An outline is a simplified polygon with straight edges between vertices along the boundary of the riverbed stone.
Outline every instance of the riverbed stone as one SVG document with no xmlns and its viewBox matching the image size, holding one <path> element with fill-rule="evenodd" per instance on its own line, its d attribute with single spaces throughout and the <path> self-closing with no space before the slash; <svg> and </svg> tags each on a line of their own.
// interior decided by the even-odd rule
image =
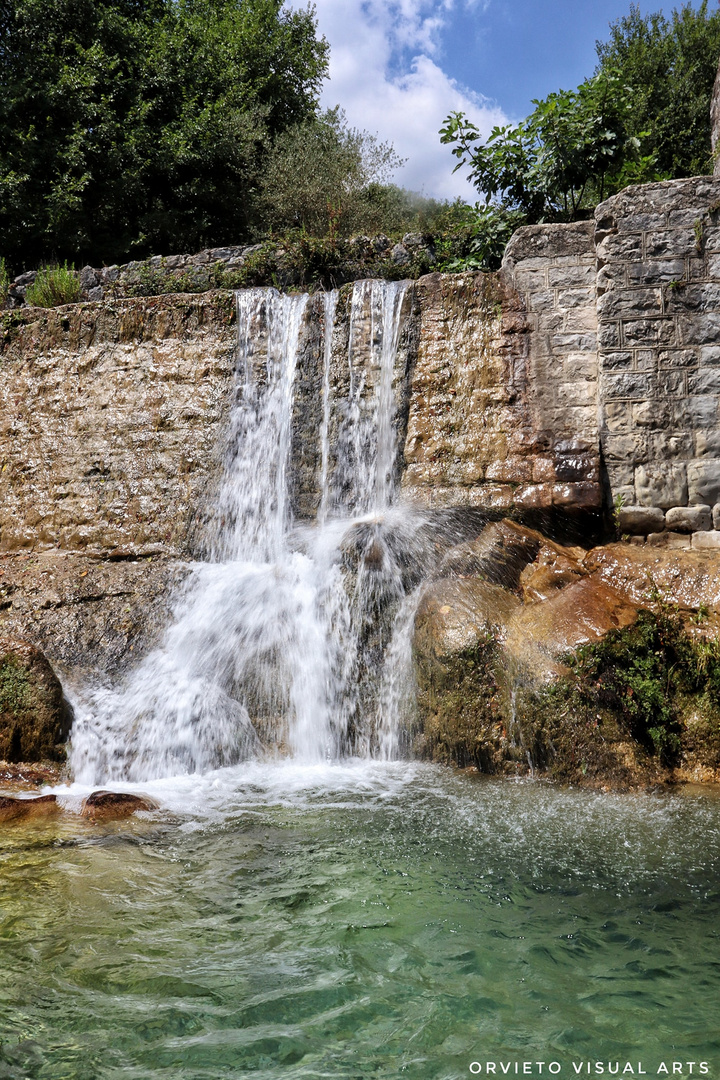
<svg viewBox="0 0 720 1080">
<path fill-rule="evenodd" d="M 90 794 L 83 802 L 81 810 L 82 816 L 96 822 L 124 819 L 138 812 L 151 812 L 159 809 L 159 804 L 149 796 L 122 792 L 115 792 L 104 790 L 97 790 Z"/>
<path fill-rule="evenodd" d="M 52 816 L 58 811 L 57 798 L 52 794 L 22 798 L 0 795 L 0 824 L 12 821 L 24 821 L 30 819 L 40 819 Z"/>
</svg>

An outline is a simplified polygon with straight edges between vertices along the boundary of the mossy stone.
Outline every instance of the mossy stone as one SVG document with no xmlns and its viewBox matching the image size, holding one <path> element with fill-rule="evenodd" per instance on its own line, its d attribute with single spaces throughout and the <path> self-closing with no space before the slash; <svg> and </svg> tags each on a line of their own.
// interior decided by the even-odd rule
<svg viewBox="0 0 720 1080">
<path fill-rule="evenodd" d="M 44 760 L 62 760 L 64 753 L 62 745 L 68 737 L 72 721 L 72 711 L 64 696 L 61 684 L 42 651 L 27 641 L 0 639 L 0 758 L 10 762 L 36 762 Z"/>
</svg>

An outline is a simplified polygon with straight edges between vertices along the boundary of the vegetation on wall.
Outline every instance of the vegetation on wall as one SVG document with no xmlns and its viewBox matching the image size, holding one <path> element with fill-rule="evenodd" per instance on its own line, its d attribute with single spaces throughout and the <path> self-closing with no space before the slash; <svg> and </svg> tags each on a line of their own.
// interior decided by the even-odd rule
<svg viewBox="0 0 720 1080">
<path fill-rule="evenodd" d="M 612 777 L 618 768 L 617 746 L 637 744 L 646 753 L 648 766 L 672 767 L 688 754 L 695 763 L 714 769 L 720 766 L 720 642 L 705 634 L 689 632 L 678 612 L 661 602 L 655 612 L 641 611 L 635 625 L 609 633 L 602 641 L 583 647 L 567 658 L 569 673 L 523 701 L 525 735 L 538 762 L 546 765 L 557 778 Z M 699 613 L 697 631 L 702 630 L 703 614 Z"/>
</svg>

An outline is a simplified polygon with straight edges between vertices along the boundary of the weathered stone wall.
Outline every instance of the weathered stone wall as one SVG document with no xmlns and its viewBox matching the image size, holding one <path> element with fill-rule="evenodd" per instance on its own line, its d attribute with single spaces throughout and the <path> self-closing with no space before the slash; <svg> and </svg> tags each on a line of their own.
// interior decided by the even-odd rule
<svg viewBox="0 0 720 1080">
<path fill-rule="evenodd" d="M 0 552 L 57 550 L 92 552 L 116 557 L 157 553 L 180 556 L 189 550 L 193 519 L 220 464 L 219 435 L 229 402 L 229 388 L 235 360 L 234 307 L 231 294 L 67 306 L 56 310 L 27 309 L 4 317 L 0 342 Z"/>
<path fill-rule="evenodd" d="M 526 415 L 526 442 L 532 453 L 533 480 L 540 485 L 534 497 L 543 505 L 598 511 L 602 502 L 598 446 L 597 390 L 597 319 L 595 301 L 595 258 L 592 223 L 582 222 L 567 225 L 533 226 L 518 230 L 509 244 L 503 265 L 503 276 L 522 297 L 524 310 L 516 313 L 513 330 L 524 335 L 522 377 L 515 376 L 516 385 L 522 385 Z"/>
<path fill-rule="evenodd" d="M 705 177 L 633 187 L 604 202 L 596 211 L 597 283 L 600 437 L 613 497 L 621 504 L 621 528 L 637 533 L 707 533 L 693 541 L 700 546 L 720 544 L 720 533 L 710 534 L 714 523 L 720 527 L 720 204 L 720 181 Z"/>
<path fill-rule="evenodd" d="M 427 275 L 415 284 L 418 305 L 417 356 L 410 380 L 408 431 L 404 454 L 403 492 L 417 504 L 439 507 L 465 505 L 526 513 L 595 513 L 601 508 L 595 395 L 594 298 L 586 280 L 594 260 L 585 225 L 557 231 L 564 246 L 549 259 L 543 248 L 543 230 L 522 229 L 523 237 L 514 241 L 512 256 L 502 274 Z M 540 307 L 548 295 L 553 306 L 550 322 Z"/>
</svg>

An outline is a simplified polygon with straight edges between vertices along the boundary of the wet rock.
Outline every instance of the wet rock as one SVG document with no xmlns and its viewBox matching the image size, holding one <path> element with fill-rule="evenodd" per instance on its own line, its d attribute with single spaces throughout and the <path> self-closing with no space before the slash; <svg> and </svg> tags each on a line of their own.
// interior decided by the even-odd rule
<svg viewBox="0 0 720 1080">
<path fill-rule="evenodd" d="M 476 578 L 463 579 L 442 579 L 426 587 L 416 615 L 413 649 L 417 694 L 417 716 L 419 728 L 414 741 L 414 752 L 419 756 L 463 766 L 472 765 L 486 772 L 502 771 L 510 759 L 506 728 L 502 717 L 497 672 L 500 665 L 500 649 L 497 639 L 504 634 L 504 626 L 521 603 L 511 592 Z"/>
<path fill-rule="evenodd" d="M 94 792 L 84 800 L 81 811 L 82 816 L 93 821 L 121 820 L 137 812 L 149 812 L 159 809 L 159 804 L 147 795 L 139 795 L 123 792 L 114 792 L 103 790 L 99 790 Z"/>
<path fill-rule="evenodd" d="M 525 567 L 520 576 L 520 582 L 523 598 L 526 602 L 536 602 L 546 600 L 555 595 L 560 590 L 582 578 L 586 573 L 579 560 L 586 554 L 577 549 L 565 549 L 549 541 L 544 541 L 534 561 Z"/>
<path fill-rule="evenodd" d="M 649 545 L 634 547 L 620 542 L 592 549 L 583 560 L 584 568 L 636 604 L 649 606 L 660 597 L 687 611 L 696 611 L 701 607 L 711 610 L 720 610 L 720 552 L 664 549 Z"/>
<path fill-rule="evenodd" d="M 461 576 L 476 575 L 487 581 L 514 590 L 518 588 L 521 574 L 525 567 L 535 559 L 543 542 L 541 534 L 533 530 L 522 527 L 509 520 L 490 523 L 477 538 L 451 548 L 443 559 L 439 567 L 439 576 Z"/>
<path fill-rule="evenodd" d="M 0 796 L 0 822 L 7 822 L 21 819 L 25 820 L 31 818 L 44 818 L 55 814 L 58 809 L 56 795 L 45 795 L 26 799 L 7 796 Z"/>
<path fill-rule="evenodd" d="M 64 752 L 61 744 L 67 739 L 72 721 L 72 712 L 65 698 L 59 681 L 43 652 L 28 641 L 0 637 L 0 758 L 12 763 L 62 759 Z"/>
<path fill-rule="evenodd" d="M 506 626 L 520 605 L 519 600 L 508 590 L 475 577 L 460 579 L 443 578 L 427 586 L 420 600 L 416 614 L 414 646 L 417 653 L 429 658 L 447 658 L 474 648 L 492 632 L 495 637 L 503 638 Z"/>
<path fill-rule="evenodd" d="M 586 577 L 568 586 L 551 598 L 540 603 L 528 605 L 518 611 L 508 627 L 504 645 L 507 655 L 539 678 L 546 678 L 560 671 L 557 661 L 565 654 L 581 646 L 601 639 L 610 631 L 631 625 L 637 618 L 638 608 L 628 598 L 597 578 Z"/>
</svg>

